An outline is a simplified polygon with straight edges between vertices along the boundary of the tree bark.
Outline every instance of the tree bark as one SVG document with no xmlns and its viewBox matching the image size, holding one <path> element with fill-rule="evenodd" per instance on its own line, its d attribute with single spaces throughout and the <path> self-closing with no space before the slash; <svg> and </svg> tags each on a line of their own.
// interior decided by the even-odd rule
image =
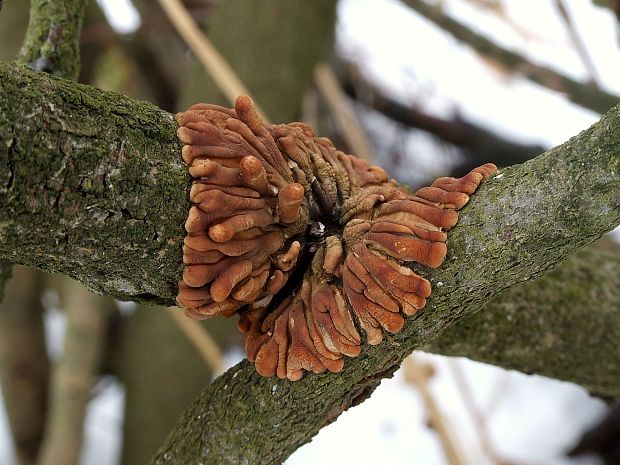
<svg viewBox="0 0 620 465">
<path fill-rule="evenodd" d="M 537 279 L 514 287 L 505 294 L 489 303 L 479 312 L 455 325 L 433 340 L 424 350 L 450 356 L 460 356 L 527 373 L 533 373 L 580 384 L 594 394 L 606 397 L 620 397 L 620 246 L 610 252 L 594 245 L 572 256 L 555 269 Z"/>
<path fill-rule="evenodd" d="M 37 267 L 50 272 L 59 272 L 81 280 L 90 289 L 122 299 L 172 304 L 181 274 L 183 224 L 190 206 L 186 194 L 190 179 L 180 157 L 180 144 L 176 136 L 177 125 L 172 116 L 149 104 L 42 74 L 11 64 L 0 64 L 0 258 Z"/>
</svg>

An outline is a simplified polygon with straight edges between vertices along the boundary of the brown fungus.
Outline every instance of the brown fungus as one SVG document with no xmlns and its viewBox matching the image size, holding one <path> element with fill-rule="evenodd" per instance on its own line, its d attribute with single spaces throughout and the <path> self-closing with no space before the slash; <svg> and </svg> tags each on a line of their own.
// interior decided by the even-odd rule
<svg viewBox="0 0 620 465">
<path fill-rule="evenodd" d="M 386 334 L 401 330 L 405 317 L 423 308 L 431 292 L 430 282 L 407 267 L 410 262 L 433 268 L 440 266 L 446 255 L 446 233 L 458 220 L 458 210 L 464 206 L 482 181 L 497 171 L 493 164 L 482 165 L 460 179 L 442 178 L 412 194 L 398 186 L 382 169 L 335 149 L 328 139 L 316 138 L 312 130 L 301 122 L 284 125 L 263 125 L 249 97 L 239 97 L 233 110 L 201 103 L 177 115 L 183 158 L 193 179 L 183 252 L 184 271 L 177 300 L 191 318 L 240 315 L 238 326 L 246 335 L 246 353 L 260 375 L 298 380 L 306 372 L 341 371 L 345 356 L 358 356 L 363 341 L 378 345 Z"/>
</svg>

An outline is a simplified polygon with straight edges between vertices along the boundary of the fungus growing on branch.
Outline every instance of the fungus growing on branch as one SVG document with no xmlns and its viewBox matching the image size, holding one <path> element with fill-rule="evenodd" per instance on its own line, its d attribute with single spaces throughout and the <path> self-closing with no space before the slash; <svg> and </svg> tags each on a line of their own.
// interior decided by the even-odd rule
<svg viewBox="0 0 620 465">
<path fill-rule="evenodd" d="M 298 380 L 306 372 L 341 371 L 345 356 L 358 356 L 363 341 L 379 345 L 386 332 L 395 333 L 403 327 L 404 318 L 423 308 L 431 292 L 430 282 L 407 267 L 410 262 L 436 269 L 446 257 L 446 233 L 458 220 L 458 210 L 464 206 L 482 181 L 497 171 L 493 164 L 485 164 L 459 179 L 441 178 L 413 195 L 388 178 L 384 170 L 335 149 L 328 139 L 316 137 L 309 127 L 301 123 L 263 126 L 249 97 L 238 97 L 234 110 L 200 103 L 177 115 L 183 158 L 193 179 L 183 252 L 184 272 L 176 300 L 190 318 L 240 315 L 238 326 L 246 335 L 246 353 L 260 375 Z"/>
</svg>

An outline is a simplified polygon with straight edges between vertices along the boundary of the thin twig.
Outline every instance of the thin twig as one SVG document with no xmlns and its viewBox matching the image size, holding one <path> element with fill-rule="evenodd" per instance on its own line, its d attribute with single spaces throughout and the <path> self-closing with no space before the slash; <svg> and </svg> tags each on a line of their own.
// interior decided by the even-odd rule
<svg viewBox="0 0 620 465">
<path fill-rule="evenodd" d="M 346 98 L 345 94 L 333 72 L 329 66 L 325 63 L 318 63 L 315 69 L 315 80 L 317 87 L 335 118 L 338 126 L 342 132 L 347 144 L 353 153 L 359 158 L 372 162 L 375 158 L 369 141 L 360 123 Z"/>
<path fill-rule="evenodd" d="M 224 368 L 223 355 L 218 345 L 204 326 L 203 326 L 196 320 L 185 317 L 182 310 L 177 307 L 169 307 L 167 312 L 199 353 L 206 364 L 216 374 L 220 374 Z"/>
<path fill-rule="evenodd" d="M 524 162 L 544 152 L 544 147 L 534 144 L 523 144 L 506 138 L 459 116 L 451 118 L 439 118 L 413 105 L 408 105 L 394 99 L 365 79 L 355 64 L 343 61 L 341 68 L 341 84 L 345 92 L 351 95 L 364 105 L 377 111 L 397 122 L 412 128 L 423 130 L 465 150 L 472 164 L 492 162 L 500 166 L 507 166 Z"/>
<path fill-rule="evenodd" d="M 462 369 L 460 360 L 453 358 L 448 358 L 448 365 L 452 373 L 457 385 L 465 407 L 473 421 L 476 427 L 481 446 L 488 458 L 494 463 L 498 463 L 496 452 L 488 433 L 487 424 L 487 417 L 479 408 L 475 400 L 469 384 Z"/>
<path fill-rule="evenodd" d="M 579 34 L 575 23 L 563 1 L 564 0 L 555 0 L 554 3 L 569 35 L 571 41 L 576 51 L 580 57 L 586 69 L 590 76 L 590 80 L 599 87 L 601 82 L 600 77 L 584 43 Z"/>
<path fill-rule="evenodd" d="M 569 100 L 583 107 L 601 113 L 606 112 L 620 101 L 620 97 L 601 90 L 593 84 L 580 82 L 550 68 L 533 63 L 518 53 L 499 46 L 489 39 L 445 14 L 436 6 L 430 4 L 424 0 L 401 0 L 418 13 L 455 38 L 471 47 L 479 53 L 503 65 L 516 74 L 521 74 L 531 81 L 555 91 L 566 94 Z"/>
<path fill-rule="evenodd" d="M 405 379 L 416 387 L 419 392 L 428 413 L 430 423 L 436 431 L 443 447 L 448 462 L 452 465 L 464 465 L 465 463 L 458 449 L 457 444 L 449 430 L 448 421 L 444 416 L 438 406 L 427 383 L 427 376 L 424 375 L 428 372 L 423 363 L 418 362 L 414 357 L 410 357 L 404 362 L 405 374 Z"/>
<path fill-rule="evenodd" d="M 196 55 L 228 100 L 233 104 L 239 95 L 250 95 L 250 93 L 224 58 L 202 32 L 185 7 L 179 0 L 159 0 L 160 4 L 177 30 L 179 34 Z M 255 106 L 263 121 L 267 123 L 268 119 L 255 100 Z"/>
</svg>

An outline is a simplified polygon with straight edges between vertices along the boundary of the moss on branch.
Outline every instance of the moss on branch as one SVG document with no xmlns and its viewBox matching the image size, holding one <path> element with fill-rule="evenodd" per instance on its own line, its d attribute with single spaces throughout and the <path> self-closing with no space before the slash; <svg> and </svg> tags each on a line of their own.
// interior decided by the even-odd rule
<svg viewBox="0 0 620 465">
<path fill-rule="evenodd" d="M 461 356 L 528 373 L 534 373 L 580 384 L 595 394 L 613 397 L 620 396 L 620 310 L 620 256 L 617 249 L 611 252 L 592 245 L 572 256 L 558 267 L 538 279 L 516 286 L 484 307 L 481 311 L 451 327 L 423 349 L 450 356 Z"/>
<path fill-rule="evenodd" d="M 20 53 L 20 62 L 33 69 L 76 81 L 80 70 L 79 41 L 87 0 L 30 0 L 30 18 L 26 38 Z"/>
<path fill-rule="evenodd" d="M 562 145 L 527 163 L 509 168 L 485 184 L 462 211 L 459 223 L 449 236 L 449 254 L 443 266 L 433 271 L 417 270 L 432 281 L 434 292 L 423 311 L 407 321 L 403 330 L 379 346 L 364 348 L 361 356 L 348 360 L 341 374 L 308 375 L 298 382 L 259 377 L 249 363 L 242 362 L 207 387 L 180 421 L 151 463 L 172 465 L 196 462 L 207 464 L 274 464 L 283 462 L 292 452 L 308 441 L 324 426 L 335 420 L 344 410 L 365 400 L 384 377 L 391 375 L 412 350 L 422 347 L 461 319 L 472 316 L 488 302 L 513 286 L 537 277 L 620 223 L 620 107 L 615 107 L 593 126 Z M 616 380 L 616 388 L 620 390 L 620 380 Z"/>
<path fill-rule="evenodd" d="M 177 125 L 172 116 L 149 104 L 42 74 L 11 64 L 0 64 L 0 257 L 10 261 L 72 276 L 96 291 L 124 299 L 172 304 L 177 291 L 177 282 L 181 275 L 183 224 L 190 206 L 185 195 L 190 179 L 180 157 L 180 145 L 176 136 Z"/>
</svg>

